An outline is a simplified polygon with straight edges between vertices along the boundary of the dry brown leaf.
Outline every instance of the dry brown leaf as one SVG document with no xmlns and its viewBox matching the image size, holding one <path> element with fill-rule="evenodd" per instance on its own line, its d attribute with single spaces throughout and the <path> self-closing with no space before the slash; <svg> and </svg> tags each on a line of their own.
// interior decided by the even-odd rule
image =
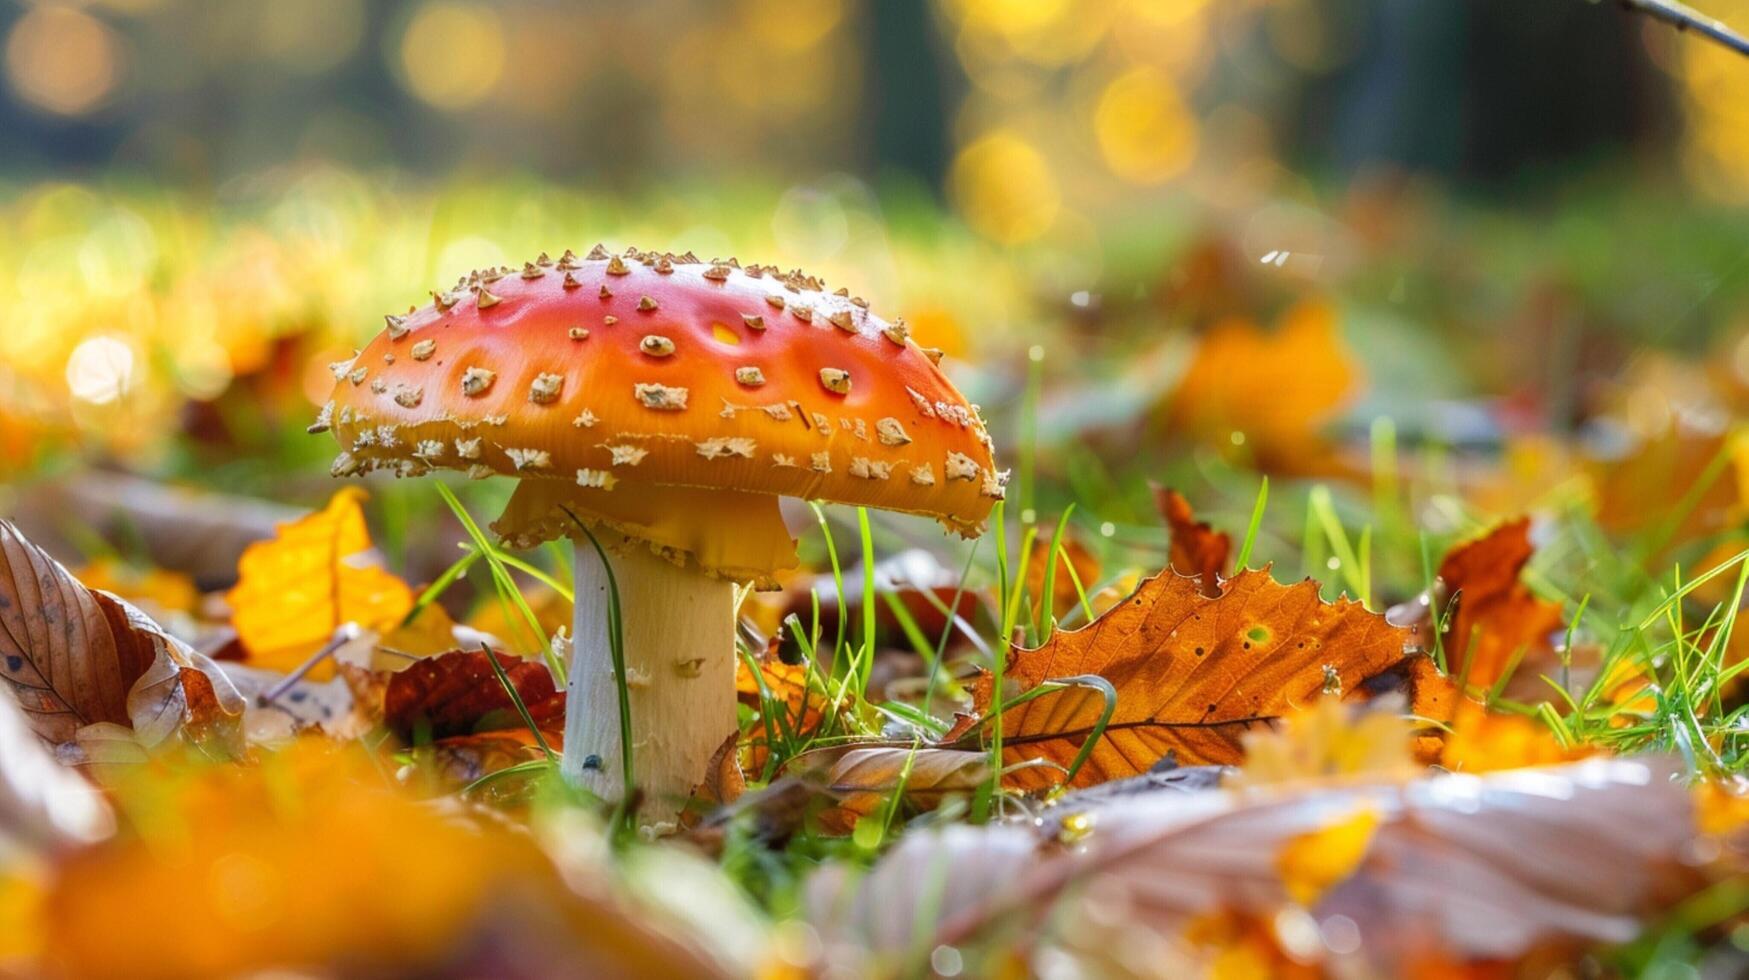
<svg viewBox="0 0 1749 980">
<path fill-rule="evenodd" d="M 1291 792 L 1167 791 L 1125 796 L 1083 807 L 1078 793 L 1059 801 L 1068 828 L 1045 838 L 1013 824 L 979 829 L 961 826 L 910 835 L 856 884 L 833 869 L 812 882 L 807 906 L 828 943 L 847 942 L 873 954 L 860 965 L 893 966 L 907 952 L 943 944 L 970 947 L 979 937 L 1000 934 L 1012 947 L 1015 929 L 1079 958 L 1103 954 L 1082 944 L 1099 918 L 1122 911 L 1122 932 L 1206 965 L 1227 940 L 1206 935 L 1207 916 L 1217 909 L 1267 922 L 1307 914 L 1313 927 L 1339 914 L 1359 933 L 1357 949 L 1343 962 L 1322 945 L 1300 952 L 1336 972 L 1397 976 L 1414 963 L 1514 961 L 1540 951 L 1631 939 L 1652 911 L 1696 886 L 1683 858 L 1696 832 L 1693 803 L 1664 760 L 1602 760 L 1478 776 L 1441 774 L 1410 781 L 1306 787 Z"/>
<path fill-rule="evenodd" d="M 349 622 L 379 633 L 394 629 L 413 607 L 413 593 L 402 580 L 378 566 L 370 556 L 372 546 L 361 505 L 365 493 L 354 486 L 338 491 L 323 510 L 279 527 L 275 539 L 249 545 L 239 563 L 239 583 L 227 596 L 237 632 L 253 664 L 290 673 L 323 646 L 341 625 Z M 311 679 L 324 680 L 333 675 L 332 663 L 323 662 L 310 672 Z"/>
<path fill-rule="evenodd" d="M 1215 531 L 1208 523 L 1197 521 L 1189 502 L 1174 489 L 1154 487 L 1157 506 L 1168 525 L 1170 534 L 1169 567 L 1180 574 L 1200 578 L 1204 594 L 1212 597 L 1218 594 L 1220 580 L 1226 574 L 1232 541 L 1226 533 Z"/>
<path fill-rule="evenodd" d="M 802 753 L 785 765 L 784 774 L 797 775 L 818 786 L 820 792 L 836 801 L 816 814 L 819 828 L 827 834 L 850 834 L 859 818 L 885 810 L 893 793 L 902 791 L 904 806 L 914 810 L 932 810 L 951 794 L 969 794 L 989 778 L 989 753 L 928 747 L 882 745 L 822 748 Z"/>
<path fill-rule="evenodd" d="M 224 751 L 240 750 L 241 697 L 212 662 L 160 628 L 132 606 L 111 595 L 84 587 L 61 565 L 23 537 L 11 523 L 0 521 L 0 673 L 37 734 L 50 745 L 72 745 L 83 727 L 104 723 L 126 727 L 142 746 L 155 746 L 179 731 Z"/>
<path fill-rule="evenodd" d="M 482 650 L 453 651 L 417 661 L 387 677 L 383 698 L 383 721 L 403 739 L 410 740 L 423 728 L 435 739 L 486 731 L 526 727 L 526 723 Z M 563 730 L 566 693 L 557 689 L 546 664 L 499 652 L 493 654 L 534 722 L 541 730 Z"/>
<path fill-rule="evenodd" d="M 1240 572 L 1212 599 L 1201 594 L 1199 581 L 1168 571 L 1145 581 L 1131 598 L 1080 630 L 1059 632 L 1037 650 L 1012 650 L 1005 674 L 1015 696 L 1050 680 L 1095 673 L 1110 682 L 1118 696 L 1115 713 L 1072 785 L 1085 786 L 1146 771 L 1171 752 L 1181 764 L 1236 764 L 1242 759 L 1241 735 L 1332 689 L 1351 691 L 1401 661 L 1415 634 L 1348 600 L 1326 603 L 1310 579 L 1287 587 L 1274 582 L 1267 569 Z M 1096 689 L 1073 687 L 1046 694 L 1003 712 L 1003 763 L 1008 766 L 1039 758 L 1068 768 L 1100 717 L 1106 701 Z M 1055 769 L 1025 768 L 1010 772 L 1005 781 L 1017 789 L 1036 790 L 1056 785 L 1062 777 Z M 981 673 L 974 689 L 974 712 L 985 714 L 992 704 L 992 676 Z M 951 735 L 966 735 L 974 722 L 968 717 Z"/>
</svg>

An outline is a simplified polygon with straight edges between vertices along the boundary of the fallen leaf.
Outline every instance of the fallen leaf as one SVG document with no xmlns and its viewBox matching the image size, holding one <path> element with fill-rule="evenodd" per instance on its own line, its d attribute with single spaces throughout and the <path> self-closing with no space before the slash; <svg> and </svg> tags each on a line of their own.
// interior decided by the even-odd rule
<svg viewBox="0 0 1749 980">
<path fill-rule="evenodd" d="M 1262 468 L 1287 472 L 1314 472 L 1323 469 L 1328 448 L 1319 430 L 1333 418 L 1361 384 L 1362 372 L 1342 342 L 1334 308 L 1324 301 L 1304 301 L 1284 312 L 1274 332 L 1264 332 L 1247 319 L 1231 318 L 1217 323 L 1204 334 L 1165 410 L 1169 427 L 1206 445 L 1230 446 L 1240 441 Z"/>
<path fill-rule="evenodd" d="M 1419 768 L 1412 754 L 1412 724 L 1395 712 L 1345 704 L 1335 697 L 1325 696 L 1287 713 L 1273 730 L 1253 730 L 1242 735 L 1244 762 L 1232 780 L 1233 785 L 1255 786 L 1359 777 L 1412 776 Z"/>
<path fill-rule="evenodd" d="M 16 852 L 48 851 L 99 840 L 113 830 L 113 814 L 101 794 L 78 773 L 61 765 L 33 732 L 21 710 L 10 697 L 0 696 L 0 760 L 0 870 L 7 866 Z"/>
<path fill-rule="evenodd" d="M 1592 750 L 1563 746 L 1548 727 L 1538 719 L 1490 710 L 1482 701 L 1466 695 L 1426 656 L 1411 659 L 1407 679 L 1411 715 L 1434 723 L 1436 727 L 1415 739 L 1414 754 L 1420 762 L 1453 770 L 1474 772 L 1521 768 L 1576 760 L 1592 754 Z"/>
<path fill-rule="evenodd" d="M 1070 526 L 1066 528 L 1055 556 L 1056 569 L 1052 583 L 1051 615 L 1060 620 L 1078 606 L 1083 591 L 1095 589 L 1101 574 L 1101 564 Z M 1027 593 L 1035 604 L 1039 603 L 1045 592 L 1045 580 L 1051 564 L 1053 535 L 1041 534 L 1035 538 L 1031 547 L 1026 570 Z"/>
<path fill-rule="evenodd" d="M 1631 940 L 1652 912 L 1700 885 L 1683 858 L 1696 832 L 1694 807 L 1667 761 L 1598 759 L 1563 766 L 1475 775 L 1438 774 L 1412 780 L 1263 791 L 1161 791 L 1084 804 L 1078 792 L 1057 801 L 1076 833 L 1054 828 L 1047 836 L 1014 824 L 911 833 L 858 882 L 833 868 L 811 880 L 805 905 L 827 944 L 844 943 L 870 953 L 864 963 L 890 967 L 912 949 L 975 948 L 979 938 L 998 936 L 1012 949 L 1017 932 L 1078 958 L 1105 954 L 1078 944 L 1100 917 L 1121 913 L 1125 935 L 1150 937 L 1203 963 L 1222 954 L 1229 935 L 1208 949 L 1207 916 L 1216 909 L 1261 922 L 1349 920 L 1359 939 L 1344 956 L 1319 945 L 1298 951 L 1338 975 L 1404 975 L 1405 967 L 1438 959 L 1471 964 L 1510 963 L 1541 951 Z"/>
<path fill-rule="evenodd" d="M 433 740 L 483 731 L 526 727 L 526 723 L 482 650 L 476 651 L 454 651 L 415 662 L 388 676 L 383 701 L 383 721 L 404 740 L 412 740 L 417 732 L 425 729 Z M 494 655 L 535 723 L 541 730 L 563 730 L 566 694 L 556 689 L 551 673 L 544 664 L 497 651 Z"/>
<path fill-rule="evenodd" d="M 948 624 L 945 612 L 950 609 L 958 616 L 971 621 L 977 614 L 984 597 L 978 590 L 961 587 L 961 570 L 947 568 L 938 556 L 922 548 L 909 548 L 879 559 L 872 570 L 877 594 L 876 619 L 883 636 L 894 636 L 900 623 L 886 600 L 889 596 L 901 605 L 920 631 L 932 643 L 942 635 Z M 860 616 L 863 570 L 859 565 L 843 569 L 842 575 L 825 574 L 801 577 L 786 589 L 776 618 L 780 621 L 792 615 L 812 626 L 817 602 L 821 635 L 834 635 L 842 615 Z M 961 640 L 958 630 L 949 635 L 950 647 Z M 846 601 L 840 601 L 839 584 L 841 579 Z"/>
<path fill-rule="evenodd" d="M 169 612 L 193 613 L 200 599 L 200 594 L 192 578 L 183 573 L 157 568 L 138 569 L 130 567 L 113 558 L 102 558 L 88 563 L 74 572 L 76 578 L 90 588 L 109 592 L 137 604 Z"/>
<path fill-rule="evenodd" d="M 430 744 L 426 773 L 434 780 L 433 791 L 452 791 L 464 788 L 486 776 L 523 763 L 545 760 L 546 754 L 532 732 L 525 727 L 486 731 L 448 737 Z M 555 754 L 562 753 L 563 741 L 562 728 L 542 731 L 542 737 Z"/>
<path fill-rule="evenodd" d="M 736 689 L 739 702 L 763 714 L 747 731 L 745 765 L 757 776 L 765 770 L 771 734 L 785 740 L 804 738 L 820 730 L 826 719 L 827 695 L 817 684 L 811 684 L 809 663 L 787 664 L 777 657 L 775 637 L 764 652 L 754 657 L 751 668 L 745 658 L 736 658 Z M 775 710 L 767 710 L 766 698 Z M 766 725 L 773 726 L 769 734 Z"/>
<path fill-rule="evenodd" d="M 1608 458 L 1591 458 L 1584 461 L 1595 485 L 1597 522 L 1616 535 L 1651 533 L 1662 537 L 1662 548 L 1648 560 L 1701 535 L 1726 531 L 1741 520 L 1749 465 L 1749 453 L 1741 439 L 1732 433 L 1696 429 L 1675 420 L 1660 433 L 1638 440 L 1624 453 Z M 1724 464 L 1692 502 L 1684 499 L 1698 488 L 1709 468 Z"/>
<path fill-rule="evenodd" d="M 144 747 L 156 746 L 178 732 L 227 752 L 240 751 L 241 698 L 215 665 L 116 596 L 87 588 L 51 557 L 25 539 L 11 523 L 0 520 L 0 672 L 38 736 L 55 747 L 74 743 L 81 728 L 103 722 L 125 727 Z"/>
<path fill-rule="evenodd" d="M 1561 604 L 1536 597 L 1520 578 L 1534 551 L 1529 538 L 1530 519 L 1520 518 L 1497 526 L 1487 534 L 1451 550 L 1441 562 L 1438 575 L 1454 605 L 1443 640 L 1446 662 L 1454 674 L 1473 687 L 1490 690 L 1509 670 L 1528 681 L 1521 687 L 1541 700 L 1554 693 L 1537 678 L 1558 673 L 1554 638 L 1566 625 Z"/>
<path fill-rule="evenodd" d="M 362 748 L 303 739 L 284 752 L 266 754 L 259 767 L 210 768 L 190 773 L 155 773 L 117 789 L 124 795 L 149 791 L 155 818 L 64 860 L 54 871 L 45 904 L 46 953 L 43 974 L 73 977 L 247 976 L 318 969 L 357 975 L 535 976 L 553 972 L 623 977 L 722 976 L 725 970 L 686 942 L 676 924 L 646 908 L 629 906 L 586 880 L 571 887 L 530 835 L 474 810 L 423 803 L 385 781 Z"/>
<path fill-rule="evenodd" d="M 821 829 L 828 834 L 849 834 L 860 818 L 885 811 L 894 793 L 902 793 L 902 804 L 914 810 L 933 810 L 950 794 L 969 794 L 989 779 L 989 753 L 929 747 L 895 746 L 827 747 L 800 754 L 785 766 L 784 773 L 814 780 L 822 792 L 835 800 L 835 804 L 815 814 Z"/>
<path fill-rule="evenodd" d="M 1226 574 L 1232 541 L 1226 533 L 1215 531 L 1208 523 L 1197 521 L 1189 502 L 1175 490 L 1156 486 L 1154 490 L 1157 506 L 1168 525 L 1170 534 L 1169 567 L 1182 575 L 1200 578 L 1204 594 L 1211 597 L 1219 594 L 1220 579 Z"/>
<path fill-rule="evenodd" d="M 239 582 L 226 597 L 232 609 L 232 622 L 253 664 L 290 673 L 321 648 L 342 624 L 351 623 L 379 633 L 394 629 L 413 607 L 413 593 L 402 580 L 380 567 L 371 556 L 371 542 L 361 506 L 365 493 L 354 486 L 338 491 L 323 510 L 278 527 L 275 538 L 248 546 L 238 564 Z M 325 680 L 333 675 L 333 665 L 324 661 L 308 673 L 312 679 Z"/>
<path fill-rule="evenodd" d="M 1383 617 L 1345 599 L 1327 604 L 1309 579 L 1288 587 L 1275 583 L 1268 569 L 1241 571 L 1213 598 L 1202 595 L 1199 582 L 1169 571 L 1146 580 L 1131 598 L 1080 630 L 1058 632 L 1038 650 L 1012 649 L 1004 676 L 1017 694 L 1047 681 L 1094 673 L 1106 679 L 1117 691 L 1117 706 L 1102 736 L 1071 785 L 1085 786 L 1146 771 L 1171 751 L 1182 764 L 1236 764 L 1244 757 L 1240 738 L 1249 728 L 1268 724 L 1295 705 L 1307 703 L 1328 688 L 1350 691 L 1401 661 L 1416 631 L 1388 624 Z M 1106 703 L 1100 691 L 1078 686 L 1047 693 L 1002 713 L 1003 761 L 1007 767 L 1040 757 L 1066 769 L 1095 728 Z M 1021 790 L 1046 789 L 1062 781 L 1056 770 L 1025 768 L 1010 771 L 1006 783 Z M 988 713 L 994 693 L 993 677 L 984 671 L 974 686 L 974 713 Z M 967 716 L 949 737 L 967 735 L 977 719 Z"/>
</svg>

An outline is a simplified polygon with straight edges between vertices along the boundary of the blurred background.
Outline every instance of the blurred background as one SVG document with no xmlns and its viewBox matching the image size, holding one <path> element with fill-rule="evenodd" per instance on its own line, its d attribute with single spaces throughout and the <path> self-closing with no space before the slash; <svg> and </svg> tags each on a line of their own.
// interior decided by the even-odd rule
<svg viewBox="0 0 1749 980">
<path fill-rule="evenodd" d="M 1612 4 L 1572 0 L 646 0 L 630 3 L 313 0 L 4 0 L 0 92 L 0 503 L 78 550 L 130 552 L 161 513 L 134 514 L 105 541 L 63 526 L 146 500 L 146 487 L 183 483 L 301 507 L 326 499 L 331 442 L 302 432 L 332 383 L 326 367 L 381 328 L 381 319 L 469 269 L 604 242 L 801 266 L 864 295 L 949 353 L 950 372 L 992 418 L 1022 520 L 1050 518 L 1076 500 L 1076 526 L 1103 548 L 1162 548 L 1146 481 L 1176 482 L 1218 519 L 1243 527 L 1260 472 L 1368 485 L 1384 452 L 1423 524 L 1582 499 L 1627 527 L 1657 507 L 1640 491 L 1708 463 L 1749 388 L 1749 61 Z M 385 485 L 377 491 L 394 557 L 418 567 L 416 525 L 433 495 Z M 1649 457 L 1619 493 L 1586 466 Z M 1703 0 L 1705 12 L 1749 27 L 1749 1 Z"/>
</svg>

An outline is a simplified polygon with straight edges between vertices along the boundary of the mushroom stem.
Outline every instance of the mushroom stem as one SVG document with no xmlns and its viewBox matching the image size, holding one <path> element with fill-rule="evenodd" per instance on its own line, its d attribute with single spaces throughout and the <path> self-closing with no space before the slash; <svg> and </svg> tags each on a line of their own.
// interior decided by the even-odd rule
<svg viewBox="0 0 1749 980">
<path fill-rule="evenodd" d="M 734 585 L 664 559 L 634 541 L 621 552 L 607 551 L 618 592 L 633 741 L 633 781 L 644 797 L 638 815 L 648 825 L 674 820 L 692 788 L 703 779 L 710 756 L 735 729 Z M 608 628 L 612 597 L 606 569 L 595 549 L 586 540 L 574 544 L 575 602 L 563 764 L 565 777 L 611 801 L 624 797 L 620 705 Z"/>
</svg>

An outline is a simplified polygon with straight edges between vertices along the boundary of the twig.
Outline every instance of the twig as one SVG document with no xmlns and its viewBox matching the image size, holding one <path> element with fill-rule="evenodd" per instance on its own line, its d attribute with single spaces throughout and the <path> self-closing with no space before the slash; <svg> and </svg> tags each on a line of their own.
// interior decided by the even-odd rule
<svg viewBox="0 0 1749 980">
<path fill-rule="evenodd" d="M 350 622 L 341 625 L 329 640 L 314 654 L 270 689 L 258 696 L 257 701 L 260 706 L 270 706 L 316 666 L 330 657 L 341 647 L 362 635 L 362 630 L 355 624 Z"/>
<path fill-rule="evenodd" d="M 1623 8 L 1640 13 L 1671 26 L 1680 31 L 1693 31 L 1741 55 L 1749 57 L 1749 40 L 1719 21 L 1706 16 L 1677 0 L 1619 0 Z"/>
</svg>

